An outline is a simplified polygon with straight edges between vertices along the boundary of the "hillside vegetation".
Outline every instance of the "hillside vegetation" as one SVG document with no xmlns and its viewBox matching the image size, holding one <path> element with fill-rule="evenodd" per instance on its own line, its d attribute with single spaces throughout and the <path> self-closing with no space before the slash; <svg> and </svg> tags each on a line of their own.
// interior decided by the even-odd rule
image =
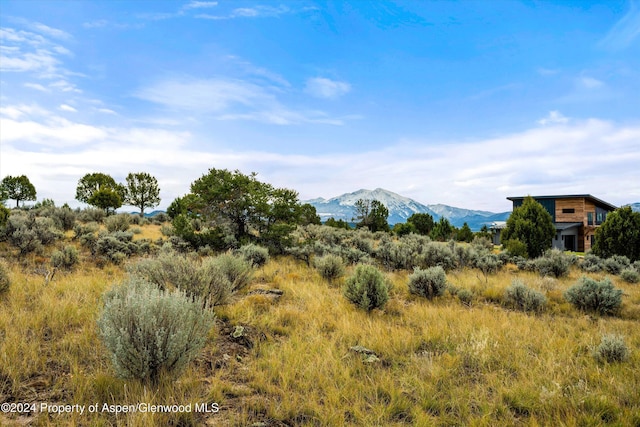
<svg viewBox="0 0 640 427">
<path fill-rule="evenodd" d="M 348 425 L 377 426 L 413 425 L 640 425 L 640 285 L 621 276 L 621 270 L 633 273 L 636 264 L 589 259 L 567 257 L 559 273 L 546 262 L 502 257 L 476 245 L 436 243 L 410 236 L 405 240 L 319 226 L 302 227 L 294 236 L 298 244 L 286 254 L 255 263 L 246 285 L 233 290 L 226 302 L 212 306 L 216 319 L 200 352 L 178 375 L 163 372 L 156 382 L 119 378 L 99 333 L 98 321 L 104 309 L 104 294 L 124 282 L 141 262 L 164 256 L 183 257 L 178 239 L 167 236 L 166 226 L 141 220 L 119 231 L 115 220 L 105 223 L 80 222 L 34 251 L 23 251 L 11 241 L 0 242 L 1 267 L 9 284 L 0 295 L 0 403 L 35 404 L 38 410 L 0 414 L 0 425 L 76 426 L 225 425 L 237 426 Z M 372 264 L 384 275 L 389 300 L 380 308 L 365 311 L 345 298 L 343 286 L 361 264 Z M 622 304 L 606 315 L 570 304 L 565 293 L 585 276 L 601 284 L 607 277 L 615 291 L 620 289 Z M 418 288 L 446 271 L 446 287 L 418 296 L 409 286 L 414 267 L 429 269 L 434 262 L 443 269 L 414 277 L 412 288 Z M 116 405 L 198 405 L 199 411 L 115 413 Z M 96 405 L 100 410 L 59 414 L 45 405 Z M 220 254 L 204 249 L 185 256 L 199 265 Z M 74 247 L 78 260 L 52 265 L 54 251 L 72 254 Z M 332 255 L 345 263 L 334 272 L 328 259 L 318 260 Z M 517 301 L 539 301 L 520 306 Z"/>
</svg>

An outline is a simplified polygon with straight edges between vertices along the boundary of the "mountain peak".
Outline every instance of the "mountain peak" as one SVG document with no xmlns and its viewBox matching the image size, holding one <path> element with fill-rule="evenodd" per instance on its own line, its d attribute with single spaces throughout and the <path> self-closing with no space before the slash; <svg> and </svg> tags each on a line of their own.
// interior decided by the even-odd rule
<svg viewBox="0 0 640 427">
<path fill-rule="evenodd" d="M 437 221 L 441 216 L 449 219 L 453 225 L 460 226 L 465 222 L 473 229 L 480 229 L 483 224 L 489 224 L 493 221 L 506 219 L 509 213 L 495 214 L 491 212 L 462 209 L 440 204 L 432 205 L 424 205 L 412 199 L 382 188 L 377 188 L 373 190 L 361 189 L 328 199 L 319 198 L 303 202 L 314 206 L 323 222 L 330 218 L 341 219 L 350 222 L 355 216 L 355 204 L 359 199 L 378 200 L 389 210 L 388 221 L 390 225 L 406 222 L 407 218 L 416 213 L 428 213 Z"/>
</svg>

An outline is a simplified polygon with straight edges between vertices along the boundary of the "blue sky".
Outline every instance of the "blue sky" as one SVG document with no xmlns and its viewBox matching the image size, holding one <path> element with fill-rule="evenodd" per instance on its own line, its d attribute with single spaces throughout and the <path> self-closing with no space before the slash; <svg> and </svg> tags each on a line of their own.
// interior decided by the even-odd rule
<svg viewBox="0 0 640 427">
<path fill-rule="evenodd" d="M 385 188 L 426 204 L 442 203 L 465 208 L 498 211 L 510 210 L 506 196 L 589 193 L 616 205 L 640 201 L 640 3 L 636 1 L 388 1 L 317 2 L 313 1 L 0 1 L 0 176 L 26 174 L 37 188 L 39 197 L 80 206 L 74 199 L 77 182 L 87 172 L 104 172 L 123 182 L 128 172 L 146 171 L 156 176 L 161 186 L 162 208 L 189 191 L 189 184 L 213 167 L 257 172 L 260 180 L 299 191 L 300 199 L 327 198 L 364 188 Z"/>
</svg>

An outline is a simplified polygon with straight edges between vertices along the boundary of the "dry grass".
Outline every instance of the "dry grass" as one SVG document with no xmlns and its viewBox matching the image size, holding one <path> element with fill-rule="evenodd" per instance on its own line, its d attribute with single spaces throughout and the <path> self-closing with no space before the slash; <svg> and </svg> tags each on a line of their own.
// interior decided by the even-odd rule
<svg viewBox="0 0 640 427">
<path fill-rule="evenodd" d="M 0 414 L 0 424 L 65 425 L 225 425 L 244 426 L 263 421 L 266 425 L 358 425 L 369 426 L 416 425 L 640 425 L 640 327 L 640 286 L 627 284 L 615 278 L 614 284 L 625 291 L 623 310 L 618 317 L 592 317 L 576 311 L 562 299 L 562 292 L 576 281 L 581 273 L 575 269 L 568 278 L 544 282 L 534 274 L 507 269 L 485 280 L 471 269 L 448 274 L 450 284 L 473 291 L 475 297 L 468 307 L 449 294 L 431 301 L 408 295 L 406 272 L 389 274 L 394 286 L 386 309 L 365 313 L 346 301 L 338 284 L 330 285 L 313 270 L 286 257 L 273 260 L 256 272 L 252 287 L 231 304 L 217 309 L 218 321 L 204 352 L 177 381 L 167 378 L 155 389 L 135 381 L 117 380 L 95 331 L 102 293 L 125 276 L 123 267 L 107 266 L 99 270 L 87 262 L 73 272 L 59 275 L 46 285 L 43 275 L 33 273 L 38 261 L 11 264 L 12 285 L 9 293 L 0 297 L 0 402 L 43 402 L 73 404 L 172 404 L 219 403 L 220 413 L 120 414 L 105 413 L 60 415 L 34 413 L 23 417 Z M 503 292 L 515 276 L 546 294 L 550 302 L 544 314 L 530 315 L 505 309 L 501 304 Z M 627 363 L 599 364 L 590 353 L 605 332 L 623 335 L 631 352 Z M 370 363 L 349 348 L 359 344 L 374 351 L 380 360 Z M 250 294 L 253 289 L 277 288 L 285 292 L 279 299 L 265 294 Z M 236 325 L 243 325 L 248 336 L 236 341 L 229 335 Z M 156 232 L 145 225 L 143 235 L 149 239 Z"/>
</svg>

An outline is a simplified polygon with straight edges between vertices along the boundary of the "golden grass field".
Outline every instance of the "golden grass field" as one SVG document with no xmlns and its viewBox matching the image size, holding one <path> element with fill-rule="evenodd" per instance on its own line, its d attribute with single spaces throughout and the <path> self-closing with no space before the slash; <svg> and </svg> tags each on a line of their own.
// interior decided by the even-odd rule
<svg viewBox="0 0 640 427">
<path fill-rule="evenodd" d="M 0 245 L 0 255 L 6 259 L 12 283 L 9 292 L 0 296 L 0 403 L 99 405 L 94 413 L 58 414 L 38 411 L 27 414 L 0 413 L 0 425 L 69 426 L 174 426 L 199 425 L 243 426 L 342 425 L 381 426 L 519 425 L 534 426 L 640 426 L 640 285 L 630 285 L 613 276 L 614 285 L 624 291 L 622 312 L 616 317 L 588 316 L 563 301 L 562 294 L 582 273 L 574 268 L 568 278 L 542 281 L 536 274 L 519 272 L 511 265 L 486 280 L 474 270 L 453 271 L 446 276 L 451 284 L 474 291 L 474 301 L 468 306 L 449 294 L 431 301 L 409 295 L 406 272 L 387 273 L 394 286 L 386 308 L 368 313 L 356 308 L 342 296 L 341 283 L 329 284 L 312 268 L 286 257 L 276 258 L 255 272 L 251 286 L 226 306 L 216 308 L 217 320 L 202 354 L 177 378 L 166 377 L 154 388 L 134 380 L 116 379 L 107 354 L 98 337 L 96 323 L 100 314 L 102 294 L 125 277 L 124 265 L 97 267 L 88 253 L 82 253 L 80 266 L 71 272 L 59 272 L 47 279 L 48 254 L 17 261 L 10 247 Z M 543 314 L 533 315 L 506 309 L 500 304 L 504 290 L 516 276 L 547 295 L 550 303 Z M 627 362 L 606 364 L 596 361 L 591 353 L 603 334 L 622 334 L 631 353 Z M 104 405 L 135 405 L 140 403 L 160 405 L 204 405 L 219 412 L 115 413 L 102 410 Z M 370 363 L 349 348 L 358 344 L 374 351 L 380 360 Z M 137 237 L 160 238 L 158 226 L 146 225 Z M 239 341 L 230 335 L 238 324 L 245 327 L 246 337 Z M 279 289 L 285 293 L 280 297 L 251 292 L 258 289 Z"/>
</svg>

